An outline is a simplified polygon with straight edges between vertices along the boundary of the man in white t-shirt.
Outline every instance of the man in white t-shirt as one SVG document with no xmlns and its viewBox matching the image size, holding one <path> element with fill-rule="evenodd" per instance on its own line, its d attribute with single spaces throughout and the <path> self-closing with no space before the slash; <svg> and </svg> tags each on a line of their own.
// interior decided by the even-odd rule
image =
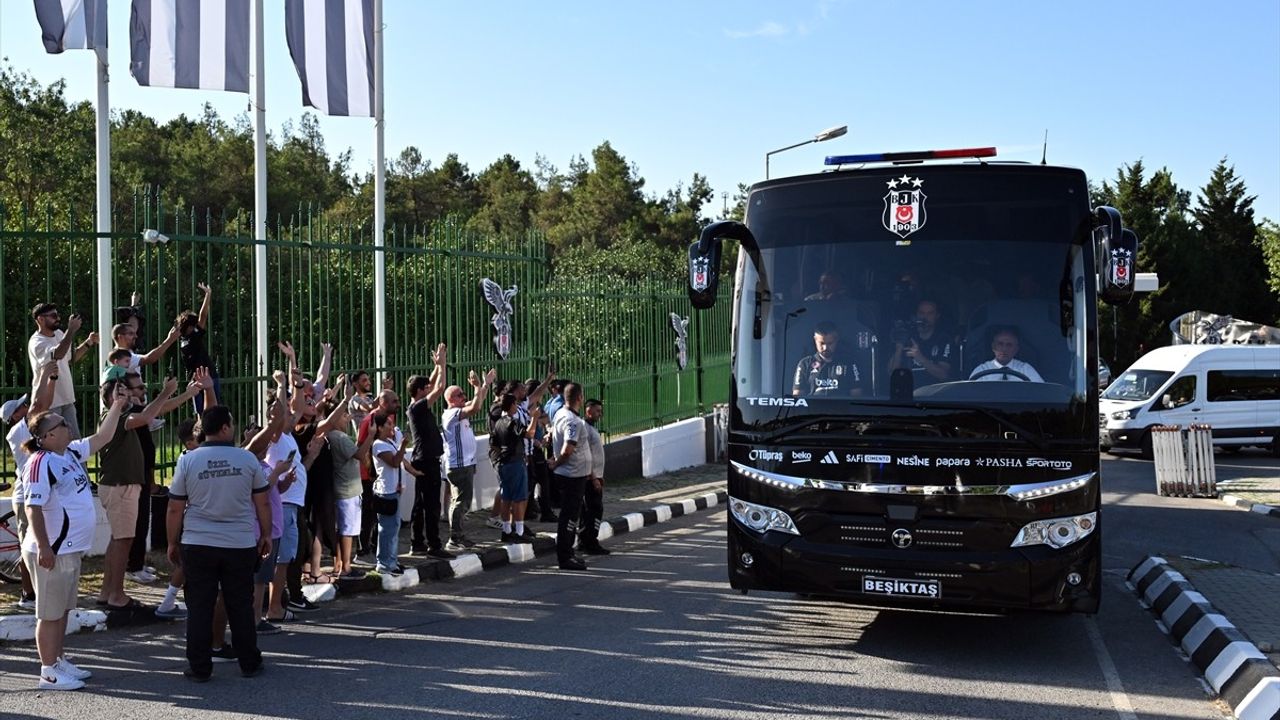
<svg viewBox="0 0 1280 720">
<path fill-rule="evenodd" d="M 1011 328 L 998 330 L 993 338 L 992 347 L 994 358 L 977 366 L 970 375 L 968 379 L 980 381 L 1025 381 L 1043 383 L 1043 379 L 1030 364 L 1016 358 L 1020 345 L 1017 333 Z"/>
<path fill-rule="evenodd" d="M 58 328 L 60 317 L 57 304 L 41 303 L 32 308 L 32 316 L 38 327 L 28 341 L 28 357 L 33 377 L 37 375 L 41 366 L 50 361 L 57 362 L 57 381 L 52 409 L 67 421 L 73 439 L 80 437 L 79 421 L 76 412 L 74 386 L 70 365 L 81 360 L 98 341 L 98 334 L 91 331 L 85 341 L 72 347 L 75 336 L 81 328 L 82 320 L 78 314 L 72 314 L 68 319 L 66 332 Z"/>
<path fill-rule="evenodd" d="M 496 378 L 496 369 L 489 369 L 482 382 L 473 370 L 468 380 L 474 389 L 473 398 L 468 402 L 461 387 L 454 385 L 445 389 L 445 397 L 448 407 L 442 414 L 441 427 L 446 446 L 447 478 L 452 488 L 452 501 L 450 507 L 450 539 L 445 549 L 451 552 L 463 551 L 475 544 L 463 535 L 463 518 L 472 504 L 474 479 L 476 468 L 476 439 L 469 420 L 484 406 L 485 395 Z"/>
<path fill-rule="evenodd" d="M 57 364 L 51 361 L 41 366 L 36 378 L 36 394 L 29 404 L 27 395 L 6 402 L 0 410 L 0 419 L 11 427 L 6 436 L 14 462 L 15 478 L 11 500 L 17 526 L 17 537 L 20 542 L 27 528 L 27 520 L 24 505 L 24 487 L 23 471 L 30 455 L 25 446 L 32 436 L 26 422 L 27 418 L 49 409 L 58 379 L 55 375 Z M 22 589 L 21 596 L 17 605 L 20 609 L 33 610 L 35 606 L 35 593 L 29 570 L 24 562 L 19 564 Z"/>
</svg>

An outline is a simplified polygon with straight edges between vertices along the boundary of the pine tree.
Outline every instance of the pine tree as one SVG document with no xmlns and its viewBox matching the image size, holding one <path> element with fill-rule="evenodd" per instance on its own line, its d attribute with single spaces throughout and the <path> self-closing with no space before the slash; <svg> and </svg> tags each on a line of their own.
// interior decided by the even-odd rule
<svg viewBox="0 0 1280 720">
<path fill-rule="evenodd" d="M 1234 170 L 1224 158 L 1214 170 L 1209 181 L 1202 189 L 1192 213 L 1199 230 L 1199 251 L 1196 258 L 1198 282 L 1194 283 L 1195 306 L 1186 310 L 1199 309 L 1251 320 L 1265 322 L 1276 317 L 1280 307 L 1268 287 L 1268 275 L 1261 245 L 1258 240 L 1259 229 L 1254 217 L 1253 204 L 1257 196 L 1247 194 L 1244 181 L 1236 177 Z"/>
</svg>

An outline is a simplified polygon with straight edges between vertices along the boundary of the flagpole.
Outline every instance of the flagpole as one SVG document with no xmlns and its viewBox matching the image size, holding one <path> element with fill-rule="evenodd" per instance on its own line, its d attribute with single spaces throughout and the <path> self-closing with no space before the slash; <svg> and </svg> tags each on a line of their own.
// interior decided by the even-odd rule
<svg viewBox="0 0 1280 720">
<path fill-rule="evenodd" d="M 256 321 L 255 336 L 258 367 L 256 371 L 259 376 L 270 376 L 268 332 L 266 223 L 267 219 L 266 128 L 264 58 L 264 21 L 263 0 L 252 0 L 253 26 L 252 36 L 253 50 L 252 62 L 253 86 L 254 170 L 254 241 L 255 311 Z M 265 381 L 261 381 L 259 397 L 265 392 Z"/>
<path fill-rule="evenodd" d="M 111 346 L 109 341 L 114 314 L 113 307 L 112 242 L 110 236 L 112 231 L 110 169 L 110 138 L 108 78 L 108 52 L 104 42 L 95 48 L 97 99 L 95 111 L 96 122 L 96 220 L 97 322 L 99 337 L 98 349 L 99 365 L 106 367 Z"/>
<path fill-rule="evenodd" d="M 382 369 L 387 367 L 386 349 L 387 345 L 386 328 L 386 294 L 385 229 L 385 200 L 383 50 L 382 0 L 373 0 L 374 91 L 375 159 L 374 264 L 375 341 L 377 366 Z"/>
</svg>

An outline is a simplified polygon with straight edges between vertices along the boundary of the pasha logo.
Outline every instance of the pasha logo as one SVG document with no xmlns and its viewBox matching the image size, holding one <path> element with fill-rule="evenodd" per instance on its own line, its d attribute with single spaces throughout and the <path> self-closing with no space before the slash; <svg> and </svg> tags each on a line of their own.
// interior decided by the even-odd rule
<svg viewBox="0 0 1280 720">
<path fill-rule="evenodd" d="M 913 178 L 905 175 L 888 181 L 888 191 L 884 198 L 885 207 L 882 217 L 883 226 L 890 232 L 904 239 L 924 226 L 926 221 L 925 200 L 927 199 L 921 188 L 924 181 L 918 178 Z"/>
</svg>

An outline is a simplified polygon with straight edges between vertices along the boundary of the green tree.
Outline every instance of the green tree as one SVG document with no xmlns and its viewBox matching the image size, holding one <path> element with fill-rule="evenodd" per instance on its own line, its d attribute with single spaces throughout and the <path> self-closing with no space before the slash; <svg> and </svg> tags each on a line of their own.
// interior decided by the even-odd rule
<svg viewBox="0 0 1280 720">
<path fill-rule="evenodd" d="M 1201 246 L 1197 269 L 1200 282 L 1196 283 L 1194 297 L 1198 304 L 1193 309 L 1201 309 L 1262 322 L 1274 319 L 1280 311 L 1280 306 L 1268 287 L 1269 278 L 1262 248 L 1258 240 L 1259 229 L 1254 217 L 1253 204 L 1256 196 L 1248 194 L 1243 180 L 1237 177 L 1224 158 L 1213 171 L 1209 181 L 1202 189 L 1192 213 L 1198 227 Z"/>
<path fill-rule="evenodd" d="M 1269 219 L 1264 219 L 1260 225 L 1257 240 L 1263 254 L 1267 276 L 1267 282 L 1274 299 L 1280 300 L 1280 225 Z M 1279 324 L 1280 319 L 1276 319 Z"/>
<path fill-rule="evenodd" d="M 65 95 L 65 82 L 59 81 L 45 88 L 25 73 L 17 73 L 8 67 L 0 69 L 0 163 L 0 202 L 13 211 L 46 209 L 58 217 L 77 209 L 83 227 L 92 227 L 95 183 L 94 110 L 87 102 L 68 104 Z"/>
<path fill-rule="evenodd" d="M 482 234 L 507 237 L 521 236 L 529 230 L 537 203 L 538 188 L 534 176 L 520 165 L 519 161 L 508 154 L 500 158 L 480 173 L 476 180 L 477 192 L 480 199 L 480 207 L 468 222 L 469 229 Z"/>
</svg>

